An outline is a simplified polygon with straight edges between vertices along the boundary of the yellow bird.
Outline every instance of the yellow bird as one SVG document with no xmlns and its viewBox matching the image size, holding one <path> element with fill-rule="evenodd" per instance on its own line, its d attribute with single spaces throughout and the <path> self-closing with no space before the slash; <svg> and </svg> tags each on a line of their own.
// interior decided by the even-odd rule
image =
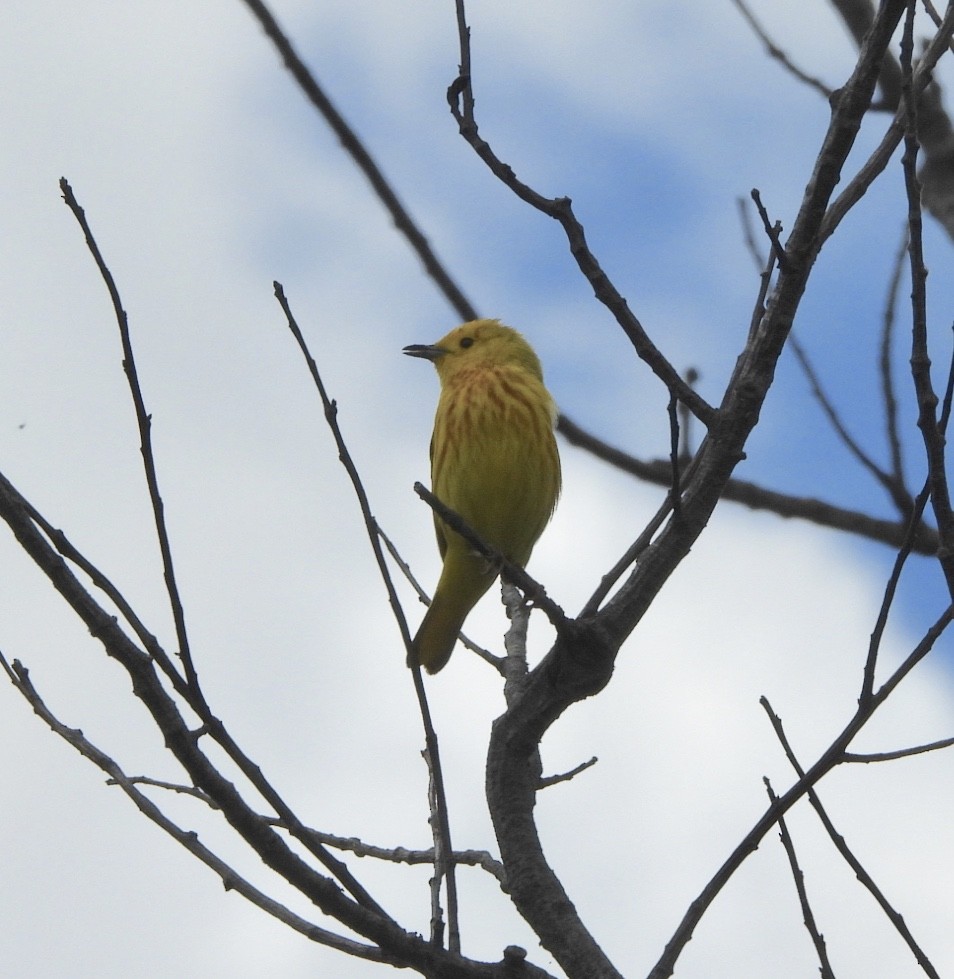
<svg viewBox="0 0 954 979">
<path fill-rule="evenodd" d="M 540 360 L 522 335 L 496 320 L 482 319 L 460 325 L 435 344 L 405 346 L 403 353 L 433 361 L 441 386 L 430 449 L 432 490 L 443 503 L 462 517 L 481 539 L 516 564 L 524 566 L 554 510 L 561 488 L 561 468 L 553 430 L 557 407 L 544 385 Z M 435 516 L 435 529 L 443 567 L 433 598 L 411 647 L 419 663 L 431 674 L 439 672 L 448 661 L 466 617 L 499 573 L 462 538 Z"/>
</svg>

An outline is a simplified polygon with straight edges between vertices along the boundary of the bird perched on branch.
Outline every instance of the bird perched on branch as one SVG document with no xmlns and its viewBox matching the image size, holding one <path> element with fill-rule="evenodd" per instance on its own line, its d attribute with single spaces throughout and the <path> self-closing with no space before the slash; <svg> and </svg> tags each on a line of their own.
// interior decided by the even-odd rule
<svg viewBox="0 0 954 979">
<path fill-rule="evenodd" d="M 482 319 L 460 325 L 435 344 L 406 346 L 403 353 L 432 361 L 442 384 L 430 447 L 432 490 L 438 499 L 462 518 L 482 540 L 517 565 L 524 566 L 555 507 L 560 492 L 561 470 L 553 428 L 556 416 L 555 403 L 544 385 L 540 360 L 522 335 L 496 320 Z M 443 569 L 430 606 L 413 641 L 412 652 L 418 663 L 433 675 L 446 665 L 467 615 L 500 572 L 435 515 L 435 528 Z"/>
</svg>

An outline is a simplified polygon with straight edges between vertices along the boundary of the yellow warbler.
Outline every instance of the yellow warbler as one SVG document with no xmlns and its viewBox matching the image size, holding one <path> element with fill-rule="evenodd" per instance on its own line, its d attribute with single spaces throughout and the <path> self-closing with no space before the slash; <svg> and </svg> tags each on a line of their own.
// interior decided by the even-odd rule
<svg viewBox="0 0 954 979">
<path fill-rule="evenodd" d="M 482 319 L 460 325 L 435 344 L 406 346 L 403 353 L 433 361 L 442 385 L 430 448 L 432 491 L 443 503 L 462 517 L 481 539 L 516 564 L 524 566 L 556 505 L 561 483 L 560 463 L 553 431 L 557 408 L 543 383 L 541 362 L 521 334 L 495 320 Z M 499 571 L 435 516 L 435 531 L 444 566 L 429 608 L 412 644 L 418 663 L 434 674 L 446 665 L 466 616 L 495 579 Z"/>
</svg>

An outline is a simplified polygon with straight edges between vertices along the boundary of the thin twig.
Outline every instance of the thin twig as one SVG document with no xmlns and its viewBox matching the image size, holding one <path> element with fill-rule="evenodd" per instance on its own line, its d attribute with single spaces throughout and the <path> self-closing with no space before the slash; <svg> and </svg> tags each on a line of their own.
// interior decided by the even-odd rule
<svg viewBox="0 0 954 979">
<path fill-rule="evenodd" d="M 954 737 L 908 748 L 876 753 L 845 753 L 843 760 L 847 763 L 859 763 L 866 764 L 897 760 L 948 748 L 954 745 Z"/>
<path fill-rule="evenodd" d="M 143 645 L 146 651 L 162 669 L 178 693 L 184 697 L 195 710 L 202 711 L 203 703 L 196 696 L 172 660 L 136 613 L 119 589 L 106 575 L 72 544 L 63 531 L 55 527 L 0 473 L 0 481 L 12 499 L 16 499 L 24 511 L 35 524 L 40 527 L 60 554 L 84 572 L 93 584 L 108 597 Z"/>
<path fill-rule="evenodd" d="M 904 565 L 912 550 L 917 527 L 921 526 L 923 516 L 930 494 L 931 481 L 928 476 L 921 491 L 914 500 L 908 522 L 908 529 L 896 555 L 891 574 L 887 582 L 875 626 L 872 633 L 867 654 L 859 703 L 866 703 L 874 697 L 875 671 L 881 643 L 887 623 L 889 611 L 894 599 Z M 954 398 L 954 349 L 951 359 L 939 425 L 942 437 L 946 432 Z"/>
<path fill-rule="evenodd" d="M 805 349 L 793 333 L 790 340 L 793 351 L 812 389 L 813 395 L 842 443 L 855 458 L 887 492 L 902 516 L 906 518 L 910 513 L 912 502 L 903 484 L 899 484 L 893 473 L 887 472 L 870 457 L 848 431 L 836 409 L 824 390 Z"/>
<path fill-rule="evenodd" d="M 670 395 L 668 406 L 668 413 L 670 433 L 670 467 L 671 471 L 670 498 L 674 515 L 678 515 L 680 507 L 681 479 L 680 436 L 679 411 L 679 403 L 675 395 Z"/>
<path fill-rule="evenodd" d="M 756 241 L 753 224 L 750 217 L 750 211 L 747 199 L 739 195 L 736 199 L 736 205 L 746 248 L 758 271 L 762 270 L 767 261 L 763 258 Z M 769 256 L 775 258 L 771 255 L 772 249 Z"/>
<path fill-rule="evenodd" d="M 427 794 L 433 845 L 433 874 L 429 881 L 431 910 L 430 921 L 430 942 L 437 947 L 443 947 L 445 925 L 441 899 L 442 888 L 445 880 L 449 880 L 448 874 L 454 875 L 454 866 L 452 857 L 444 843 L 445 836 L 442 830 L 441 810 L 442 806 L 438 791 L 439 781 L 435 774 L 435 767 L 426 747 L 421 753 L 428 771 L 428 787 Z M 448 899 L 448 921 L 453 922 L 455 918 L 450 911 L 450 899 Z M 449 927 L 448 946 L 453 942 L 454 936 Z M 421 676 L 418 668 L 417 677 Z M 459 952 L 459 948 L 451 950 Z"/>
<path fill-rule="evenodd" d="M 341 462 L 349 476 L 365 523 L 367 534 L 395 616 L 409 660 L 412 664 L 411 673 L 421 715 L 429 761 L 434 778 L 434 787 L 437 804 L 437 830 L 442 834 L 441 845 L 445 853 L 452 853 L 449 819 L 437 735 L 432 720 L 420 669 L 413 661 L 409 629 L 381 547 L 377 522 L 371 510 L 368 498 L 337 421 L 337 405 L 328 395 L 315 362 L 285 296 L 282 285 L 276 281 L 274 287 L 276 297 L 285 315 L 289 329 L 302 352 L 323 406 L 325 419 L 333 435 Z M 459 953 L 459 927 L 457 919 L 457 892 L 453 861 L 446 865 L 446 878 L 448 913 L 448 946 L 450 951 Z M 439 856 L 440 850 L 436 845 L 435 856 Z"/>
<path fill-rule="evenodd" d="M 253 904 L 311 940 L 350 955 L 376 962 L 393 962 L 379 947 L 365 945 L 322 928 L 302 918 L 258 889 L 201 843 L 196 833 L 184 830 L 167 817 L 149 798 L 137 789 L 137 783 L 146 780 L 127 777 L 117 763 L 88 740 L 80 730 L 68 727 L 54 716 L 36 690 L 25 667 L 16 659 L 11 667 L 0 652 L 0 663 L 15 687 L 24 697 L 37 715 L 59 736 L 108 775 L 108 783 L 119 786 L 143 814 L 218 875 L 227 889 L 236 891 Z"/>
<path fill-rule="evenodd" d="M 778 822 L 780 837 L 787 856 L 802 912 L 803 920 L 819 959 L 819 972 L 822 979 L 835 979 L 827 953 L 827 949 L 823 936 L 818 930 L 808 897 L 803 872 L 799 865 L 793 841 L 784 817 L 780 816 Z M 778 799 L 768 778 L 764 776 L 763 780 L 771 803 L 776 804 Z"/>
<path fill-rule="evenodd" d="M 760 286 L 753 307 L 745 350 L 751 350 L 766 312 L 766 302 L 776 269 L 778 255 L 782 248 L 771 247 L 763 260 L 756 242 L 748 207 L 743 198 L 736 198 L 745 241 L 760 276 Z M 757 194 L 754 190 L 750 196 Z"/>
<path fill-rule="evenodd" d="M 671 493 L 667 493 L 663 502 L 635 540 L 615 563 L 602 577 L 599 584 L 580 611 L 580 619 L 593 615 L 599 610 L 607 596 L 626 571 L 649 546 L 656 534 L 673 511 Z"/>
<path fill-rule="evenodd" d="M 538 788 L 542 789 L 571 780 L 584 771 L 592 767 L 599 762 L 597 756 L 593 756 L 586 761 L 579 764 L 569 771 L 560 774 L 542 777 L 539 781 Z"/>
<path fill-rule="evenodd" d="M 170 658 L 142 624 L 141 631 L 149 640 L 144 653 L 172 679 L 174 688 L 198 715 L 204 723 L 203 731 L 216 741 L 290 830 L 339 881 L 361 906 L 386 917 L 385 913 L 343 863 L 308 836 L 305 827 L 265 777 L 260 767 L 245 754 L 207 704 L 195 695 L 170 664 Z M 89 573 L 92 566 L 78 554 L 74 556 L 70 547 L 62 557 L 48 542 L 58 543 L 56 535 L 50 536 L 44 528 L 44 537 L 36 527 L 49 527 L 46 521 L 38 522 L 36 509 L 0 473 L 0 513 L 14 531 L 26 551 L 45 572 L 74 608 L 79 611 L 78 605 L 93 602 L 85 590 L 79 597 L 79 586 L 62 558 L 67 557 Z M 140 621 L 132 612 L 132 621 Z"/>
<path fill-rule="evenodd" d="M 875 627 L 872 634 L 865 666 L 860 702 L 864 702 L 874 697 L 875 668 L 880 645 L 887 622 L 889 610 L 895 596 L 903 566 L 914 547 L 915 528 L 922 525 L 922 517 L 930 495 L 931 480 L 929 475 L 921 491 L 914 500 L 908 524 L 908 530 L 896 556 L 893 568 L 887 584 Z M 952 352 L 938 426 L 941 437 L 945 437 L 954 402 L 954 346 Z"/>
<path fill-rule="evenodd" d="M 927 270 L 923 259 L 921 197 L 916 169 L 919 146 L 917 132 L 917 102 L 913 82 L 913 31 L 915 4 L 912 0 L 908 8 L 901 44 L 902 92 L 905 117 L 904 153 L 901 159 L 908 205 L 908 247 L 912 286 L 912 340 L 911 369 L 918 405 L 918 426 L 922 433 L 931 487 L 931 500 L 940 539 L 938 561 L 945 576 L 949 592 L 954 599 L 954 521 L 947 478 L 945 440 L 936 415 L 938 400 L 931 381 L 927 333 L 926 288 Z"/>
<path fill-rule="evenodd" d="M 345 838 L 325 832 L 313 830 L 314 836 L 323 844 L 336 849 L 353 853 L 357 856 L 373 858 L 386 862 L 411 866 L 432 865 L 436 862 L 433 849 L 410 849 L 403 847 L 387 848 L 366 843 L 354 837 Z M 462 865 L 478 867 L 494 877 L 500 884 L 502 889 L 506 891 L 506 871 L 501 863 L 484 850 L 457 850 L 452 854 L 454 866 Z"/>
<path fill-rule="evenodd" d="M 889 449 L 893 482 L 902 489 L 905 496 L 910 497 L 910 493 L 906 488 L 906 483 L 898 422 L 898 405 L 895 393 L 892 349 L 895 321 L 895 312 L 907 249 L 907 233 L 906 229 L 897 255 L 886 298 L 880 347 L 879 368 L 881 379 L 886 439 Z"/>
<path fill-rule="evenodd" d="M 938 29 L 942 29 L 942 19 L 931 0 L 922 0 L 923 7 L 930 17 Z M 954 51 L 954 41 L 948 39 L 948 45 L 951 51 Z"/>
<path fill-rule="evenodd" d="M 827 100 L 831 97 L 832 90 L 821 81 L 809 75 L 795 65 L 782 49 L 776 45 L 751 12 L 746 3 L 741 0 L 732 0 L 755 34 L 763 44 L 768 55 L 782 64 L 795 78 L 816 90 Z"/>
<path fill-rule="evenodd" d="M 493 174 L 524 202 L 560 223 L 566 235 L 570 251 L 580 270 L 592 287 L 597 298 L 612 314 L 631 342 L 636 353 L 653 371 L 667 387 L 671 394 L 684 402 L 706 427 L 711 427 L 717 417 L 717 410 L 710 405 L 681 378 L 678 372 L 653 343 L 639 321 L 609 278 L 586 243 L 584 228 L 575 215 L 568 197 L 547 198 L 517 178 L 513 169 L 498 157 L 487 142 L 479 136 L 475 118 L 470 45 L 470 30 L 466 22 L 464 0 L 455 0 L 456 4 L 460 57 L 459 75 L 448 88 L 448 104 L 462 136 Z"/>
<path fill-rule="evenodd" d="M 78 203 L 66 178 L 61 178 L 60 187 L 65 201 L 82 229 L 89 250 L 99 270 L 110 296 L 118 324 L 123 352 L 123 365 L 133 401 L 140 435 L 140 447 L 162 560 L 167 591 L 174 622 L 179 652 L 189 687 L 204 702 L 191 654 L 182 603 L 176 580 L 171 546 L 164 516 L 164 506 L 160 494 L 151 437 L 151 416 L 146 410 L 136 367 L 127 317 L 116 284 L 95 240 L 83 209 Z"/>
<path fill-rule="evenodd" d="M 900 913 L 895 909 L 850 848 L 844 838 L 836 829 L 821 801 L 814 786 L 809 786 L 807 792 L 809 800 L 835 847 L 849 866 L 861 884 L 868 890 L 909 948 L 924 972 L 932 979 L 940 979 L 936 970 L 915 939 Z M 771 707 L 764 695 L 760 701 L 768 716 L 787 758 L 800 779 L 805 778 L 805 772 L 798 761 L 784 731 L 781 719 Z"/>
<path fill-rule="evenodd" d="M 765 233 L 771 244 L 779 270 L 784 273 L 790 271 L 785 250 L 780 239 L 782 228 L 780 222 L 771 222 L 767 211 L 762 202 L 759 190 L 754 188 L 751 191 L 751 197 L 757 208 Z"/>
<path fill-rule="evenodd" d="M 507 559 L 493 547 L 484 542 L 459 514 L 449 508 L 420 483 L 416 482 L 413 489 L 420 498 L 426 502 L 450 529 L 461 536 L 495 567 L 499 567 L 502 575 L 515 584 L 534 605 L 542 610 L 559 633 L 567 629 L 570 621 L 561 607 L 549 598 L 544 587 L 527 573 L 525 569 Z"/>
<path fill-rule="evenodd" d="M 476 310 L 438 258 L 417 224 L 410 215 L 376 162 L 352 128 L 338 111 L 302 60 L 268 8 L 261 0 L 243 0 L 277 50 L 285 65 L 303 93 L 322 116 L 365 177 L 391 217 L 397 230 L 403 235 L 424 266 L 425 270 L 463 321 L 478 319 Z"/>
<path fill-rule="evenodd" d="M 946 608 L 925 634 L 922 640 L 902 662 L 885 682 L 878 689 L 872 699 L 873 709 L 884 703 L 897 687 L 916 666 L 931 652 L 935 643 L 954 620 L 954 603 Z"/>
<path fill-rule="evenodd" d="M 853 717 L 817 760 L 757 821 L 690 905 L 659 960 L 649 974 L 649 979 L 665 979 L 672 975 L 674 965 L 681 951 L 692 937 L 694 929 L 716 897 L 749 855 L 754 852 L 770 828 L 835 767 L 842 762 L 848 746 L 899 684 L 931 651 L 940 637 L 954 619 L 954 604 L 945 610 L 889 679 L 867 703 L 859 705 Z"/>
<path fill-rule="evenodd" d="M 194 786 L 171 782 L 142 775 L 140 776 L 126 776 L 126 782 L 131 785 L 139 786 L 140 785 L 158 788 L 177 794 L 190 796 L 203 802 L 212 810 L 220 811 L 221 807 L 215 800 L 202 790 Z M 117 785 L 122 784 L 113 779 L 107 779 L 107 785 Z"/>
<path fill-rule="evenodd" d="M 434 864 L 433 849 L 411 849 L 404 847 L 384 847 L 367 843 L 357 837 L 345 837 L 308 827 L 305 832 L 319 843 L 364 858 L 378 859 L 384 862 L 413 866 Z M 197 799 L 213 810 L 221 810 L 219 804 L 206 793 L 194 786 L 170 782 L 146 776 L 127 776 L 126 781 L 131 785 L 142 785 L 161 789 Z M 454 853 L 454 864 L 479 867 L 498 880 L 506 890 L 506 873 L 501 863 L 484 850 L 459 850 Z M 271 825 L 283 829 L 290 829 L 280 818 L 262 815 L 261 818 Z M 16 682 L 16 676 L 4 662 L 0 662 L 12 681 Z M 106 785 L 121 784 L 110 778 Z"/>
<path fill-rule="evenodd" d="M 677 402 L 680 445 L 678 455 L 681 464 L 685 464 L 690 460 L 693 454 L 692 422 L 694 417 L 691 412 L 682 402 Z M 685 380 L 692 388 L 700 380 L 700 371 L 694 367 L 689 367 L 685 373 Z"/>
<path fill-rule="evenodd" d="M 337 421 L 337 403 L 329 397 L 315 362 L 290 307 L 281 284 L 277 281 L 273 283 L 275 295 L 285 315 L 288 327 L 303 356 L 321 400 L 325 419 L 331 431 L 339 454 L 339 458 L 351 481 L 364 521 L 367 534 L 405 646 L 409 648 L 411 639 L 408 626 L 380 544 L 377 522 L 373 514 L 359 474 L 345 442 Z"/>
<path fill-rule="evenodd" d="M 722 499 L 742 504 L 750 508 L 765 510 L 782 517 L 800 519 L 867 538 L 894 547 L 900 546 L 908 536 L 908 520 L 897 521 L 880 519 L 809 497 L 799 497 L 774 491 L 751 482 L 733 477 L 726 484 Z M 641 460 L 591 434 L 563 414 L 558 421 L 558 431 L 572 444 L 580 447 L 617 468 L 647 482 L 666 487 L 670 486 L 671 468 L 668 460 Z M 937 531 L 922 522 L 917 524 L 911 547 L 915 553 L 934 556 L 938 545 Z"/>
<path fill-rule="evenodd" d="M 852 178 L 848 180 L 840 194 L 829 204 L 814 246 L 819 250 L 837 228 L 850 210 L 864 195 L 874 181 L 885 169 L 904 136 L 905 128 L 905 107 L 900 104 L 880 143 Z M 948 51 L 954 26 L 954 5 L 949 4 L 937 32 L 920 56 L 912 77 L 912 93 L 918 99 L 932 81 L 932 74 L 940 57 Z"/>
<path fill-rule="evenodd" d="M 890 609 L 895 597 L 903 568 L 911 552 L 914 528 L 920 524 L 929 496 L 929 482 L 926 482 L 922 490 L 915 499 L 908 525 L 908 533 L 899 548 L 884 593 L 876 622 L 871 636 L 863 674 L 862 688 L 859 703 L 865 703 L 873 698 L 876 666 L 881 644 L 888 619 Z"/>
</svg>

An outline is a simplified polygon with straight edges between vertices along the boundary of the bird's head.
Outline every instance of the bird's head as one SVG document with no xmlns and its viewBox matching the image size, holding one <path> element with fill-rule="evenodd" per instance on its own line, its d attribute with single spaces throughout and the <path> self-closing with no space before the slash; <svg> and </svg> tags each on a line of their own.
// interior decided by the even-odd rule
<svg viewBox="0 0 954 979">
<path fill-rule="evenodd" d="M 434 345 L 417 344 L 406 346 L 403 351 L 407 355 L 427 359 L 433 362 L 442 382 L 460 371 L 467 371 L 484 366 L 509 366 L 520 367 L 542 381 L 542 370 L 539 358 L 521 334 L 493 319 L 481 319 L 462 324 L 451 331 Z"/>
</svg>

